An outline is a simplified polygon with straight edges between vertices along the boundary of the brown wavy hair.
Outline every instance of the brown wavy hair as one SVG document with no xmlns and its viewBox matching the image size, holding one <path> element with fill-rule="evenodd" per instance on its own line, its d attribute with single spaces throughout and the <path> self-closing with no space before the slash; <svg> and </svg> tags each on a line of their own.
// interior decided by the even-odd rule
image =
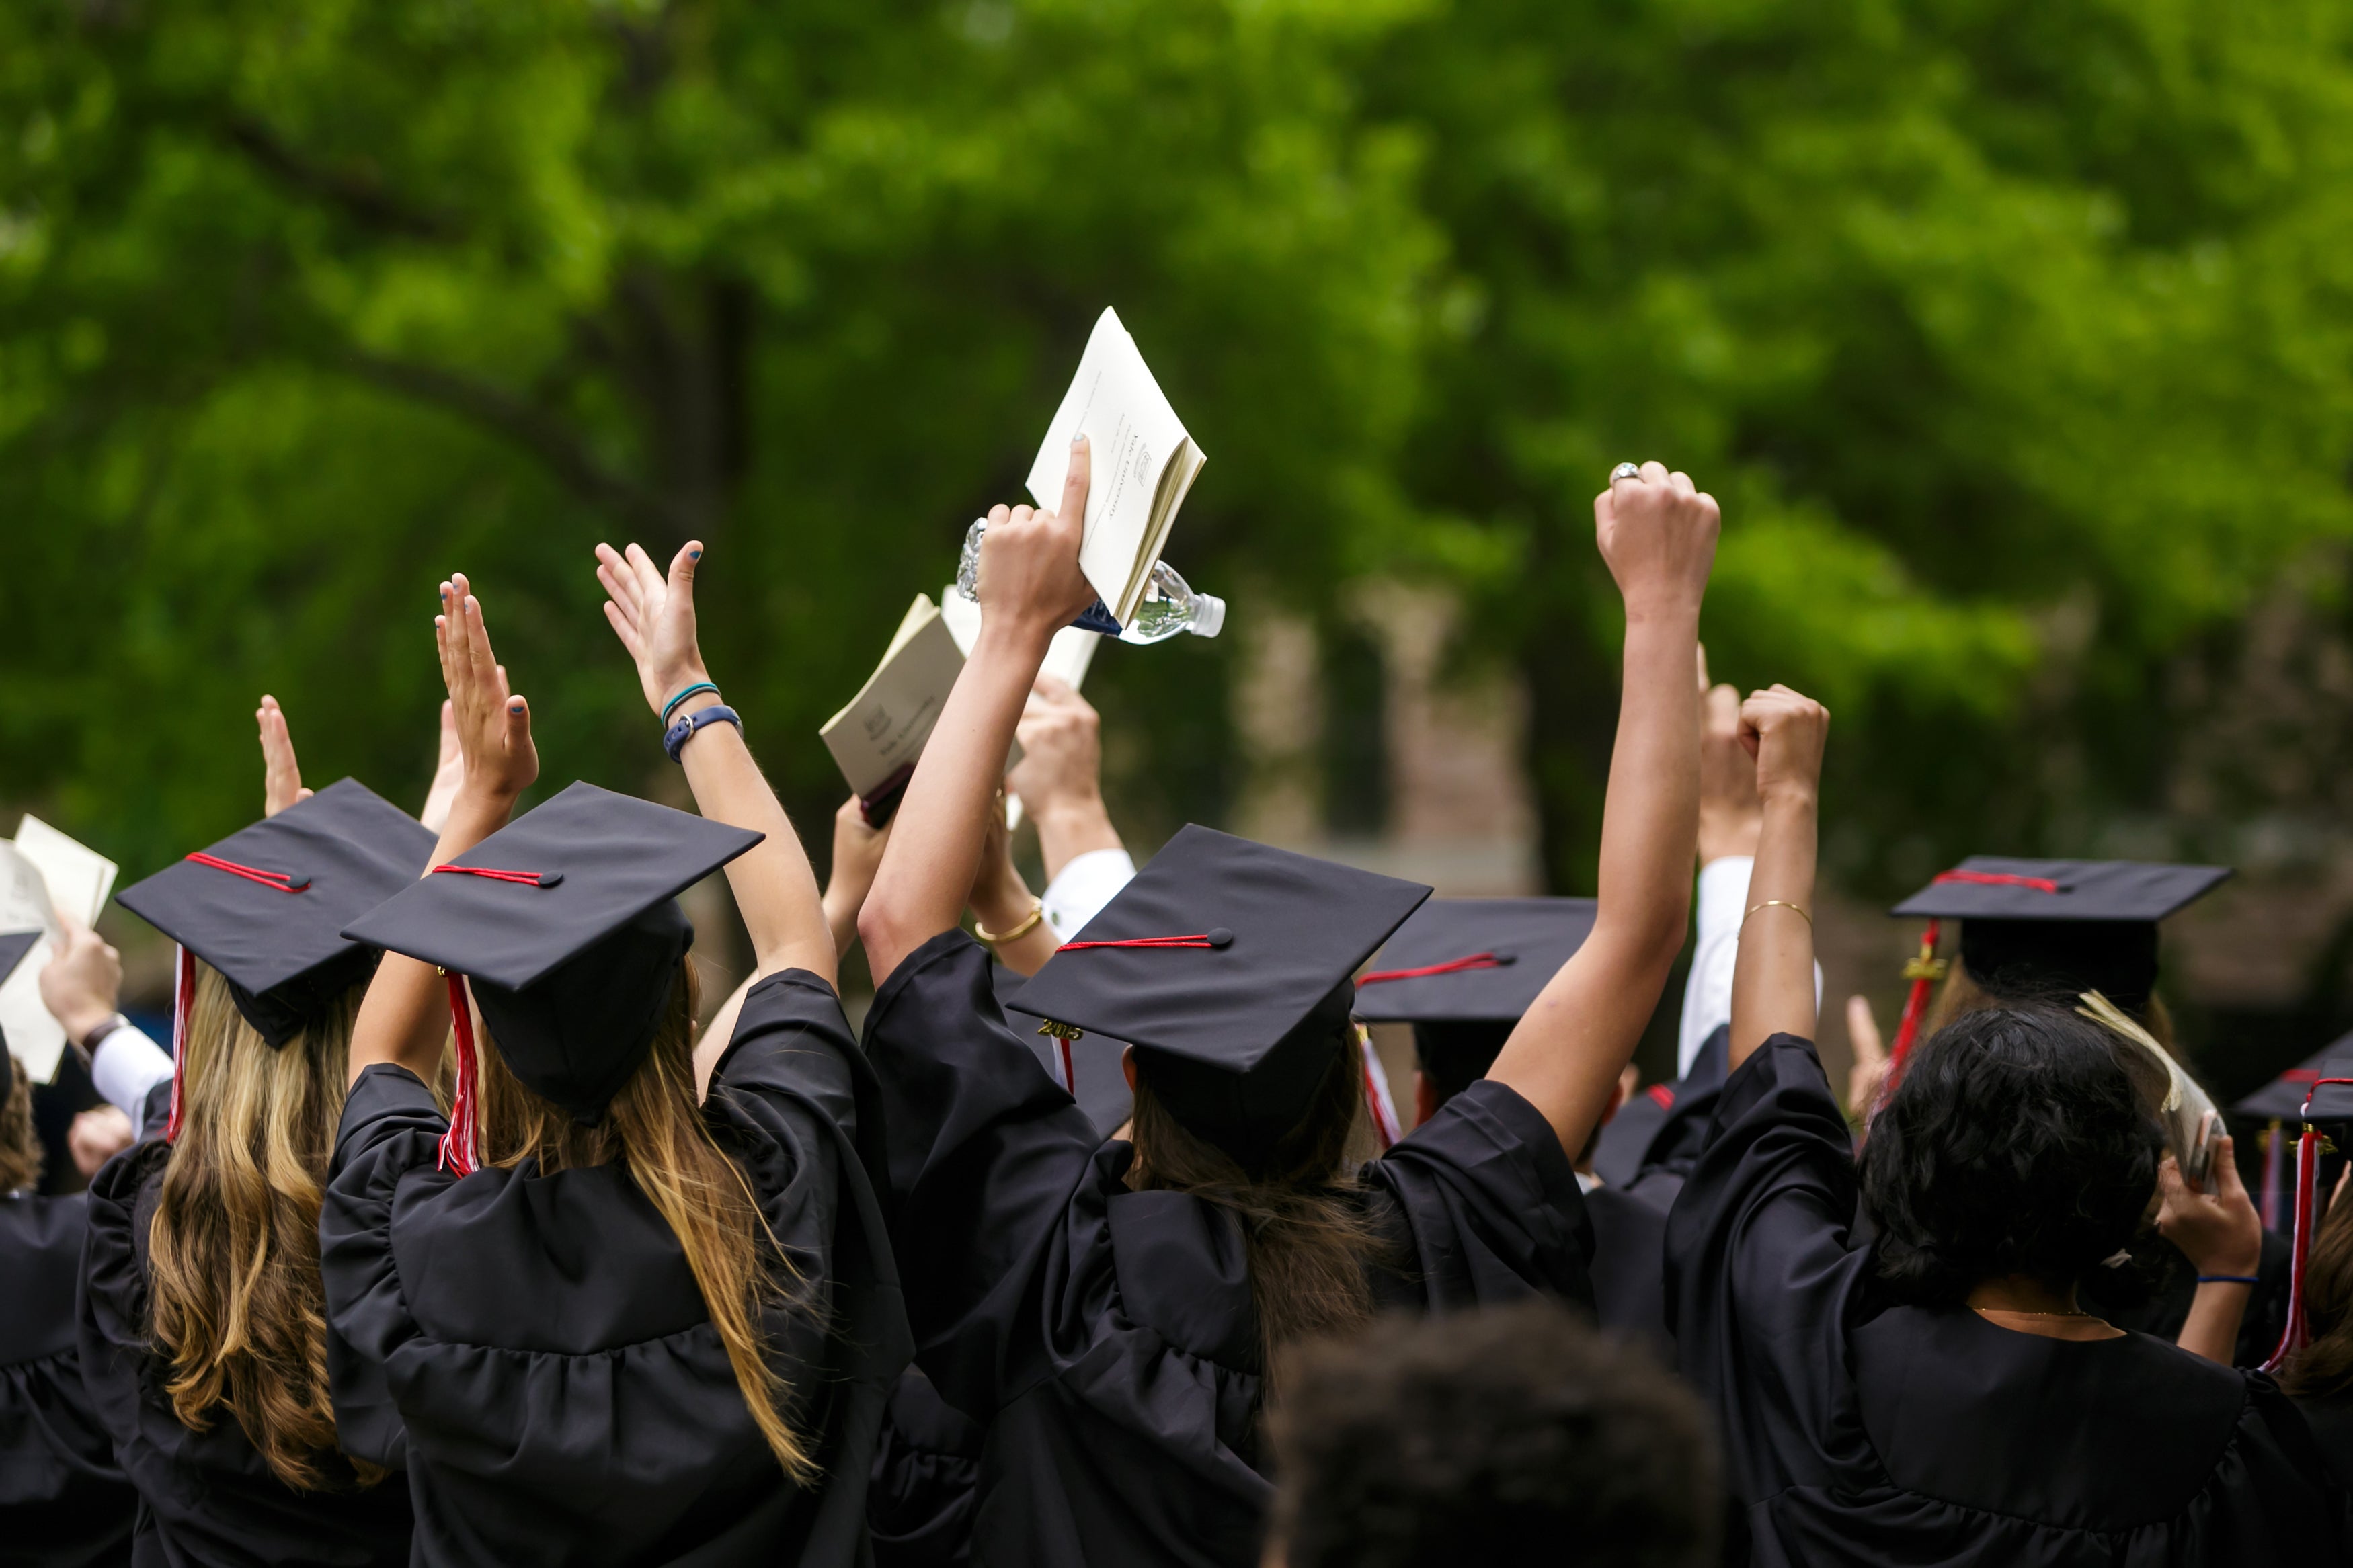
<svg viewBox="0 0 2353 1568">
<path fill-rule="evenodd" d="M 319 1268 L 318 1232 L 324 1182 L 345 1097 L 349 1042 L 364 986 L 352 987 L 301 1035 L 273 1049 L 237 1012 L 223 976 L 200 963 L 184 1051 L 180 1137 L 171 1148 L 149 1237 L 151 1329 L 156 1348 L 171 1363 L 166 1388 L 179 1421 L 201 1431 L 226 1407 L 275 1475 L 291 1489 L 314 1491 L 345 1485 L 345 1464 L 364 1487 L 383 1479 L 385 1469 L 339 1455 L 326 1364 L 324 1303 Z"/>
<path fill-rule="evenodd" d="M 1370 1323 L 1374 1310 L 1366 1269 L 1384 1257 L 1388 1244 L 1372 1222 L 1358 1179 L 1358 1160 L 1370 1129 L 1353 1026 L 1335 1034 L 1329 1063 L 1303 1117 L 1262 1161 L 1249 1168 L 1232 1153 L 1184 1126 L 1140 1073 L 1134 1085 L 1133 1123 L 1134 1161 L 1126 1180 L 1131 1189 L 1186 1192 L 1229 1212 L 1240 1223 L 1261 1333 L 1262 1379 L 1271 1394 L 1277 1388 L 1283 1348 L 1304 1339 L 1349 1334 Z"/>
<path fill-rule="evenodd" d="M 2331 1203 L 2317 1229 L 2306 1267 L 2306 1291 L 2307 1320 L 2314 1331 L 2314 1341 L 2289 1361 L 2279 1380 L 2289 1394 L 2323 1396 L 2353 1389 L 2353 1199 Z"/>
<path fill-rule="evenodd" d="M 702 1112 L 692 1057 L 701 987 L 692 959 L 683 959 L 647 1057 L 593 1126 L 532 1090 L 507 1068 L 486 1030 L 478 1029 L 485 1148 L 491 1163 L 506 1169 L 534 1161 L 541 1173 L 619 1163 L 675 1234 L 726 1351 L 746 1407 L 782 1468 L 797 1484 L 814 1481 L 820 1468 L 786 1412 L 794 1393 L 770 1364 L 761 1318 L 765 1310 L 794 1300 L 802 1284 L 769 1229 L 742 1168 L 714 1139 Z"/>
<path fill-rule="evenodd" d="M 44 1163 L 44 1151 L 34 1131 L 31 1114 L 31 1087 L 28 1074 L 21 1058 L 11 1056 L 11 1086 L 4 1102 L 0 1102 L 0 1194 L 32 1187 L 39 1182 Z"/>
</svg>

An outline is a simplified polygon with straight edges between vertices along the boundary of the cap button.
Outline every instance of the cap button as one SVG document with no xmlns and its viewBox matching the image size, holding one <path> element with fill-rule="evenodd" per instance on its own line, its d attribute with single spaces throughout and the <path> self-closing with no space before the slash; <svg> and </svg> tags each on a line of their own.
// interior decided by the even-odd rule
<svg viewBox="0 0 2353 1568">
<path fill-rule="evenodd" d="M 311 884 L 311 879 L 305 875 L 288 873 L 285 884 L 289 891 L 298 892 L 308 889 Z"/>
<path fill-rule="evenodd" d="M 1207 941 L 1212 949 L 1223 949 L 1230 946 L 1235 940 L 1233 931 L 1225 928 L 1214 928 L 1207 933 Z"/>
<path fill-rule="evenodd" d="M 538 876 L 536 885 L 542 888 L 552 888 L 561 884 L 564 879 L 564 874 L 560 872 L 540 872 Z"/>
<path fill-rule="evenodd" d="M 1517 954 L 1508 951 L 1498 951 L 1491 954 L 1495 966 L 1507 966 L 1516 963 Z"/>
</svg>

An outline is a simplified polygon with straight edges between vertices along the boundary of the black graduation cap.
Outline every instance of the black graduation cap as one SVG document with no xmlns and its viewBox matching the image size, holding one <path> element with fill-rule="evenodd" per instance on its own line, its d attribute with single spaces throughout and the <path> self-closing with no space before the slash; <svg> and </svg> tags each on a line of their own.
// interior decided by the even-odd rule
<svg viewBox="0 0 2353 1568">
<path fill-rule="evenodd" d="M 2158 922 L 2205 894 L 2232 874 L 2229 868 L 2113 861 L 2037 859 L 1972 856 L 1893 909 L 1894 916 L 1962 919 L 1961 957 L 1972 978 L 1991 994 L 2014 995 L 2098 990 L 2126 1010 L 2140 1011 L 2149 1000 L 2158 971 Z"/>
<path fill-rule="evenodd" d="M 1133 1102 L 1122 1063 L 1125 1043 L 1090 1032 L 1075 1041 L 1033 1031 L 1040 1020 L 1010 1004 L 1011 997 L 1029 978 L 1002 964 L 992 964 L 991 979 L 995 994 L 1016 1032 L 1024 1036 L 1048 1075 L 1069 1089 L 1100 1137 L 1108 1138 L 1130 1118 Z"/>
<path fill-rule="evenodd" d="M 2312 1095 L 2316 1121 L 2324 1105 L 2353 1105 L 2353 1097 L 2339 1086 L 2318 1084 L 2323 1078 L 2353 1077 L 2353 1033 L 2332 1041 L 2318 1052 L 2279 1074 L 2274 1079 L 2233 1103 L 2233 1112 L 2252 1119 L 2294 1121 L 2303 1116 L 2308 1093 Z M 2338 1120 L 2353 1120 L 2351 1110 Z"/>
<path fill-rule="evenodd" d="M 225 976 L 238 1011 L 269 1045 L 281 1047 L 375 967 L 376 950 L 341 935 L 344 925 L 415 881 L 429 861 L 436 835 L 353 779 L 345 778 L 301 802 L 189 856 L 117 894 L 117 900 Z"/>
<path fill-rule="evenodd" d="M 1429 888 L 1187 825 L 1053 959 L 1010 998 L 1013 1006 L 1062 1026 L 1106 1033 L 1134 1046 L 1139 1072 L 1179 1121 L 1250 1163 L 1293 1127 L 1328 1068 L 1353 1007 L 1353 972 L 1430 895 Z"/>
<path fill-rule="evenodd" d="M 637 1067 L 651 1039 L 693 931 L 674 899 L 678 893 L 760 842 L 765 836 L 606 790 L 579 782 L 350 923 L 344 934 L 470 977 L 473 997 L 510 1068 L 534 1092 L 592 1121 Z"/>
<path fill-rule="evenodd" d="M 1373 968 L 1357 977 L 1356 1016 L 1373 1022 L 1411 1022 L 1421 1068 L 1445 1098 L 1483 1077 L 1519 1018 L 1590 931 L 1599 904 L 1592 899 L 1519 898 L 1512 899 L 1431 899 L 1386 942 Z"/>
</svg>

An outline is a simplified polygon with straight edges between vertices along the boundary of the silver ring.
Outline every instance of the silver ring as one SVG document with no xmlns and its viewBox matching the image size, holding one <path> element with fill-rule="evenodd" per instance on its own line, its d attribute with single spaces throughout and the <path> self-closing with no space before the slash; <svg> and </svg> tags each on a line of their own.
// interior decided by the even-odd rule
<svg viewBox="0 0 2353 1568">
<path fill-rule="evenodd" d="M 1611 470 L 1610 481 L 1613 485 L 1619 480 L 1630 478 L 1640 478 L 1641 468 L 1638 464 L 1631 462 L 1621 462 Z"/>
</svg>

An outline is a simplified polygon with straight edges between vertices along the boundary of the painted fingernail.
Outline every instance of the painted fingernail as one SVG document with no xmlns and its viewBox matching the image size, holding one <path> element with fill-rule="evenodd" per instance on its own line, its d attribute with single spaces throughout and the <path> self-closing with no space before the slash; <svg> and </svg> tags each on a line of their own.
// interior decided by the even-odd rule
<svg viewBox="0 0 2353 1568">
<path fill-rule="evenodd" d="M 699 548 L 690 552 L 690 559 L 699 560 L 702 551 Z"/>
</svg>

